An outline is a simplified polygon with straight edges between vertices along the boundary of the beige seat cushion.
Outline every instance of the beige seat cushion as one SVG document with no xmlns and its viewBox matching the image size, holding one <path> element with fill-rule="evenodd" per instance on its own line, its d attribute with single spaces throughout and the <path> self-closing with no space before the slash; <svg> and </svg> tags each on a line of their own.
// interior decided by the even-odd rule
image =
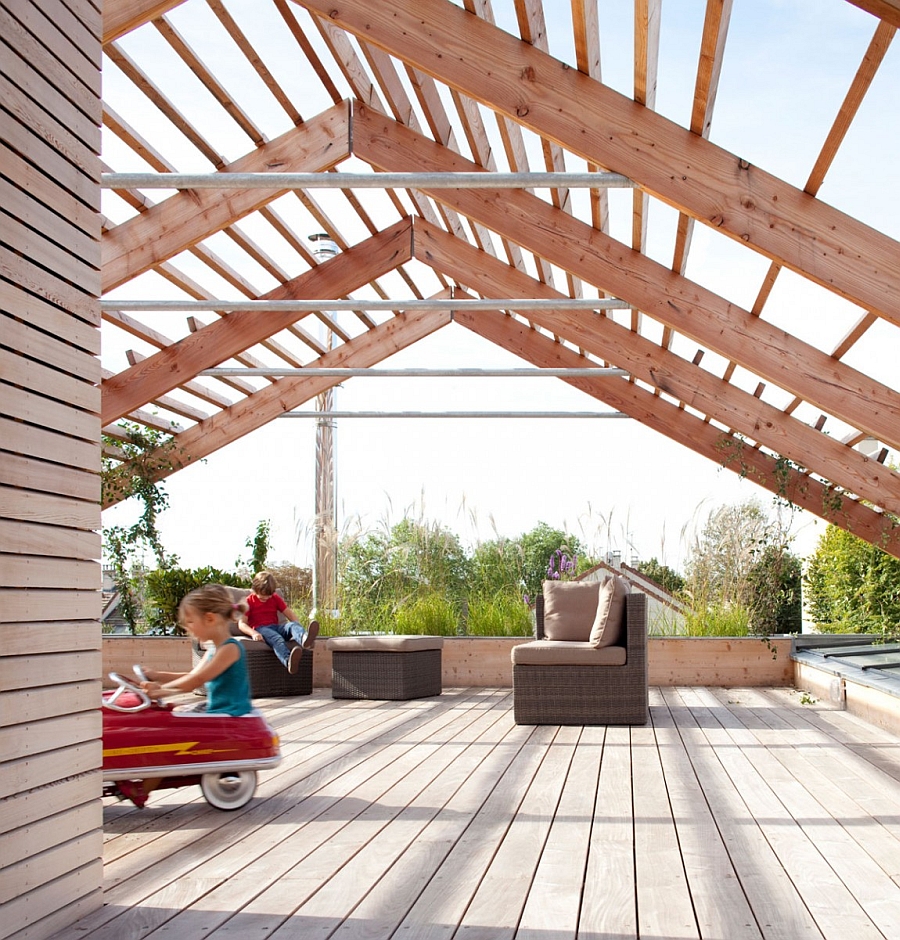
<svg viewBox="0 0 900 940">
<path fill-rule="evenodd" d="M 581 665 L 604 666 L 621 666 L 626 664 L 626 648 L 621 646 L 612 646 L 597 648 L 586 642 L 539 640 L 517 645 L 512 649 L 511 657 L 513 665 Z"/>
<path fill-rule="evenodd" d="M 596 614 L 600 587 L 600 581 L 568 582 L 545 580 L 542 585 L 544 604 L 544 637 L 549 640 L 584 642 L 589 640 L 592 626 Z"/>
<path fill-rule="evenodd" d="M 629 591 L 629 584 L 623 577 L 613 576 L 603 582 L 599 592 L 597 608 L 589 636 L 589 643 L 596 648 L 603 648 L 617 645 L 621 640 L 625 614 L 625 599 Z"/>
<path fill-rule="evenodd" d="M 407 652 L 425 650 L 442 649 L 443 643 L 443 638 L 439 636 L 415 635 L 361 635 L 359 636 L 350 636 L 332 637 L 327 640 L 326 649 L 340 652 L 370 650 L 397 652 Z"/>
</svg>

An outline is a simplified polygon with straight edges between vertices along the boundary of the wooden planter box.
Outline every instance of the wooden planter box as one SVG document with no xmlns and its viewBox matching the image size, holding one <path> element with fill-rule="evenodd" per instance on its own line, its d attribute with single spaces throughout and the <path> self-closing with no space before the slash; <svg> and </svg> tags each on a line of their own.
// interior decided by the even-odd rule
<svg viewBox="0 0 900 940">
<path fill-rule="evenodd" d="M 650 686 L 794 686 L 794 675 L 790 637 L 777 637 L 765 642 L 758 638 L 650 637 L 648 646 Z M 514 637 L 444 637 L 442 662 L 442 687 L 491 687 L 512 688 L 511 648 L 530 638 Z M 103 639 L 103 677 L 105 686 L 109 685 L 107 675 L 110 670 L 130 675 L 132 664 L 137 663 L 158 669 L 189 671 L 191 667 L 191 647 L 189 638 L 173 637 L 106 635 Z M 331 656 L 322 637 L 316 644 L 313 671 L 313 688 L 330 688 L 332 669 Z"/>
</svg>

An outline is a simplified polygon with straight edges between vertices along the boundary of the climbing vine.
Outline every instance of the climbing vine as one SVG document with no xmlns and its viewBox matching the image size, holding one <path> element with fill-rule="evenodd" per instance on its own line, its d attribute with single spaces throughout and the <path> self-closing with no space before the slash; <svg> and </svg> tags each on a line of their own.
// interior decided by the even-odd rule
<svg viewBox="0 0 900 940">
<path fill-rule="evenodd" d="M 137 557 L 147 548 L 152 552 L 158 568 L 167 569 L 177 564 L 177 557 L 166 555 L 158 528 L 159 515 L 168 507 L 168 496 L 158 479 L 162 471 L 171 470 L 174 465 L 175 441 L 172 435 L 130 422 L 123 422 L 117 427 L 122 437 L 102 436 L 104 452 L 101 467 L 101 496 L 103 506 L 135 497 L 143 505 L 138 521 L 129 526 L 111 526 L 103 528 L 103 547 L 119 597 L 119 608 L 132 633 L 136 633 L 142 614 L 144 570 Z"/>
</svg>

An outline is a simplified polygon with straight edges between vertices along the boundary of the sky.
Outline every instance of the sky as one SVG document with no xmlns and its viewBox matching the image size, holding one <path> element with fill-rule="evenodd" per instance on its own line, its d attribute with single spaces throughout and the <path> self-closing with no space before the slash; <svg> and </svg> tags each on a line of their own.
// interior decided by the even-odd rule
<svg viewBox="0 0 900 940">
<path fill-rule="evenodd" d="M 717 507 L 756 500 L 776 516 L 773 494 L 629 419 L 345 419 L 338 420 L 335 440 L 338 531 L 349 536 L 391 526 L 406 516 L 446 525 L 468 546 L 500 536 L 515 537 L 543 522 L 572 532 L 594 557 L 616 550 L 627 561 L 655 559 L 682 571 L 698 533 Z M 711 136 L 719 145 L 802 188 L 875 28 L 876 20 L 842 0 L 735 0 Z M 163 544 L 186 567 L 234 567 L 261 520 L 272 523 L 272 562 L 311 565 L 314 500 L 314 422 L 309 419 L 279 419 L 165 480 L 170 505 L 159 521 Z M 900 138 L 896 90 L 900 85 L 900 42 L 894 42 L 818 196 L 896 238 L 900 238 L 900 161 L 872 156 L 896 153 Z M 607 407 L 552 378 L 351 378 L 335 391 L 337 410 L 453 410 L 604 411 Z M 684 125 L 689 121 L 704 5 L 697 0 L 667 0 L 663 5 L 657 110 Z M 699 224 L 695 230 L 687 276 L 745 307 L 751 306 L 769 263 Z M 859 312 L 836 296 L 782 271 L 764 314 L 806 339 L 838 338 Z M 527 364 L 454 324 L 380 364 L 384 368 L 521 368 Z M 603 80 L 629 97 L 632 93 L 631 2 L 600 3 Z M 892 384 L 897 359 L 875 329 L 845 360 Z M 670 265 L 676 214 L 654 202 L 647 253 Z M 569 3 L 544 2 L 552 54 L 572 60 Z M 795 552 L 803 558 L 813 552 L 826 523 L 799 511 L 790 518 Z M 124 343 L 105 331 L 103 364 L 117 371 L 124 367 Z M 103 513 L 104 526 L 130 523 L 139 509 L 130 501 Z M 105 77 L 105 94 L 121 108 L 126 94 L 112 69 Z M 611 234 L 628 242 L 624 212 Z M 494 7 L 502 26 L 512 7 L 497 0 Z M 329 103 L 305 105 L 311 115 Z M 246 1 L 228 4 L 239 13 Z"/>
</svg>

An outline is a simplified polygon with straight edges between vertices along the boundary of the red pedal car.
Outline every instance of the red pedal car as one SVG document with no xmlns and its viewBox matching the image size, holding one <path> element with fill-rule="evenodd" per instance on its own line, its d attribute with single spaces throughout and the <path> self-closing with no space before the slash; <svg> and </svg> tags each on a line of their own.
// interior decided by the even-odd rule
<svg viewBox="0 0 900 940">
<path fill-rule="evenodd" d="M 199 785 L 207 803 L 220 810 L 235 810 L 245 805 L 254 795 L 257 784 L 257 771 L 275 767 L 282 761 L 277 734 L 258 711 L 238 717 L 187 710 L 175 710 L 171 705 L 152 701 L 141 688 L 116 673 L 109 673 L 118 688 L 103 693 L 103 795 L 132 798 L 133 787 L 119 787 L 119 782 L 161 778 L 155 789 Z M 135 667 L 136 674 L 142 676 L 139 667 Z"/>
</svg>

